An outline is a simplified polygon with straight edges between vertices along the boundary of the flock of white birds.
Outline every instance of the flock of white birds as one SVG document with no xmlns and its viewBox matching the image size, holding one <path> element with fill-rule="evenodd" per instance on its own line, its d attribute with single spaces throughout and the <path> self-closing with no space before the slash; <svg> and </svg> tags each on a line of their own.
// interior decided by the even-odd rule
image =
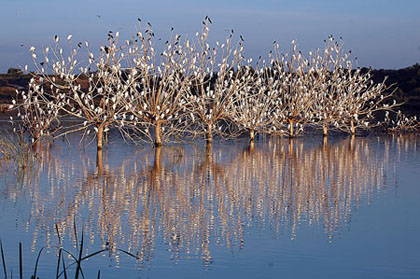
<svg viewBox="0 0 420 279">
<path fill-rule="evenodd" d="M 231 137 L 248 132 L 252 141 L 257 133 L 295 137 L 306 131 L 320 129 L 325 136 L 332 130 L 340 130 L 351 134 L 384 124 L 392 131 L 410 131 L 419 129 L 419 123 L 416 118 L 408 118 L 398 113 L 392 120 L 386 112 L 384 120 L 378 121 L 378 111 L 392 111 L 400 105 L 393 98 L 394 89 L 387 86 L 384 81 L 375 85 L 370 71 L 355 70 L 349 52 L 344 51 L 342 41 L 329 37 L 324 48 L 311 51 L 306 55 L 297 49 L 297 43 L 293 41 L 290 53 L 282 53 L 277 43 L 266 59 L 260 58 L 256 61 L 244 57 L 244 43 L 242 37 L 235 42 L 233 32 L 223 41 L 210 46 L 209 35 L 211 20 L 206 17 L 201 30 L 191 39 L 182 40 L 181 36 L 172 32 L 162 51 L 158 52 L 154 47 L 155 39 L 149 23 L 144 30 L 140 19 L 138 33 L 131 39 L 121 44 L 118 33 L 109 32 L 107 44 L 102 46 L 98 56 L 90 51 L 88 42 L 73 44 L 71 35 L 67 36 L 68 50 L 64 51 L 56 35 L 54 45 L 42 49 L 42 53 L 37 55 L 35 47 L 31 47 L 30 51 L 37 70 L 33 75 L 27 91 L 17 91 L 16 99 L 10 106 L 16 113 L 19 122 L 14 122 L 19 132 L 28 132 L 34 142 L 47 137 L 61 136 L 76 131 L 82 131 L 84 137 L 90 134 L 96 137 L 98 148 L 102 148 L 104 133 L 113 128 L 119 130 L 125 139 L 148 141 L 158 145 L 168 140 L 202 136 L 210 143 L 215 135 Z M 80 120 L 71 125 L 60 125 L 63 118 Z"/>
</svg>

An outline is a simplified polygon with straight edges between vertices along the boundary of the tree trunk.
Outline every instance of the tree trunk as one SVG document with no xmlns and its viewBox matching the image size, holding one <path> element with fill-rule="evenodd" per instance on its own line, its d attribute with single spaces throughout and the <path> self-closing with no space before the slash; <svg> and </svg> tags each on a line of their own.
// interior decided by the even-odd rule
<svg viewBox="0 0 420 279">
<path fill-rule="evenodd" d="M 153 169 L 155 172 L 159 173 L 161 168 L 161 154 L 162 146 L 156 146 L 155 151 L 155 155 Z"/>
<path fill-rule="evenodd" d="M 161 121 L 159 120 L 157 120 L 155 127 L 155 146 L 160 146 L 162 145 L 161 132 Z"/>
<path fill-rule="evenodd" d="M 38 141 L 40 137 L 40 132 L 38 131 L 34 131 L 33 135 L 34 141 Z"/>
<path fill-rule="evenodd" d="M 289 120 L 289 137 L 294 137 L 294 131 L 293 120 Z"/>
<path fill-rule="evenodd" d="M 97 149 L 100 150 L 103 148 L 103 135 L 104 127 L 105 126 L 101 125 L 98 127 L 97 136 L 96 134 L 97 138 Z"/>
<path fill-rule="evenodd" d="M 206 147 L 206 156 L 211 156 L 212 152 L 212 144 L 211 142 L 207 142 Z"/>
<path fill-rule="evenodd" d="M 327 125 L 323 125 L 323 136 L 326 137 L 328 136 L 328 130 Z"/>
<path fill-rule="evenodd" d="M 34 151 L 39 152 L 40 150 L 41 142 L 39 138 L 40 138 L 39 135 L 40 133 L 38 131 L 34 131 L 33 136 L 33 142 L 32 147 Z"/>
<path fill-rule="evenodd" d="M 354 121 L 352 120 L 350 121 L 351 127 L 351 135 L 355 135 L 355 130 Z"/>
<path fill-rule="evenodd" d="M 352 152 L 354 151 L 355 137 L 353 134 L 350 139 L 349 147 L 351 152 Z"/>
<path fill-rule="evenodd" d="M 42 147 L 41 142 L 40 140 L 36 140 L 32 145 L 32 149 L 37 153 L 40 153 L 42 151 Z"/>
<path fill-rule="evenodd" d="M 103 170 L 103 151 L 102 149 L 98 149 L 97 152 L 97 166 L 98 174 L 102 174 Z"/>
<path fill-rule="evenodd" d="M 289 156 L 292 157 L 294 156 L 294 142 L 293 138 L 289 138 L 289 151 L 288 149 L 289 153 Z"/>
<path fill-rule="evenodd" d="M 253 152 L 255 147 L 254 142 L 255 141 L 251 141 L 249 144 L 249 147 L 248 148 L 249 152 Z"/>
<path fill-rule="evenodd" d="M 206 145 L 206 151 L 205 164 L 207 171 L 207 175 L 209 175 L 211 166 L 212 166 L 213 161 L 212 150 L 212 144 L 211 142 L 207 142 Z"/>
<path fill-rule="evenodd" d="M 153 167 L 151 168 L 150 185 L 151 189 L 152 189 L 158 193 L 161 185 L 161 171 L 162 167 L 161 162 L 161 156 L 162 146 L 155 146 L 155 154 L 154 158 Z"/>
<path fill-rule="evenodd" d="M 250 135 L 250 141 L 253 142 L 254 142 L 255 135 L 255 131 L 252 129 L 249 131 Z"/>
<path fill-rule="evenodd" d="M 206 139 L 207 143 L 211 144 L 213 141 L 212 133 L 211 124 L 209 124 L 207 128 L 207 130 Z"/>
</svg>

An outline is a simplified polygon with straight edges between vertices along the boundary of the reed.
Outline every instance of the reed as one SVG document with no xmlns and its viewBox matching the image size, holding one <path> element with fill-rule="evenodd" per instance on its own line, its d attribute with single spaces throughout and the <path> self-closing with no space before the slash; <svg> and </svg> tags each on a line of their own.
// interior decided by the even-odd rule
<svg viewBox="0 0 420 279">
<path fill-rule="evenodd" d="M 16 172 L 18 172 L 22 169 L 30 167 L 33 163 L 37 156 L 34 156 L 34 151 L 29 143 L 25 142 L 20 135 L 10 133 L 6 131 L 0 136 L 0 163 L 4 169 L 5 168 L 11 165 L 14 167 Z"/>
<path fill-rule="evenodd" d="M 61 242 L 62 242 L 60 234 L 57 234 L 59 241 L 59 246 L 55 246 L 51 247 L 57 251 L 57 262 L 55 275 L 55 279 L 62 278 L 68 279 L 69 275 L 68 273 L 71 267 L 75 266 L 74 277 L 76 279 L 86 277 L 82 268 L 82 263 L 88 259 L 109 250 L 108 247 L 101 249 L 89 254 L 84 255 L 84 249 L 85 245 L 84 240 L 84 234 L 82 230 L 80 239 L 80 243 L 77 243 L 76 253 L 74 253 L 67 249 L 61 247 Z M 39 266 L 43 263 L 42 258 L 43 252 L 48 248 L 44 245 L 37 254 L 33 271 L 30 277 L 32 279 L 38 279 L 38 272 Z M 19 242 L 18 254 L 19 276 L 20 279 L 24 278 L 24 267 L 22 242 Z M 1 238 L 0 241 L 0 249 L 2 261 L 3 273 L 5 279 L 9 278 L 7 271 L 6 257 Z M 66 263 L 63 253 L 65 253 L 70 256 L 72 260 L 70 263 Z M 137 258 L 136 256 L 128 252 L 121 250 L 123 252 L 133 257 Z M 98 269 L 97 278 L 101 278 L 101 273 Z M 11 267 L 10 278 L 13 278 L 13 270 Z M 76 225 L 73 232 L 77 235 Z M 57 224 L 56 226 L 57 233 L 59 232 Z"/>
<path fill-rule="evenodd" d="M 3 246 L 1 239 L 0 240 L 0 246 L 2 261 L 3 268 L 4 274 L 4 278 L 6 279 L 7 277 L 7 267 L 6 265 L 4 253 Z"/>
</svg>

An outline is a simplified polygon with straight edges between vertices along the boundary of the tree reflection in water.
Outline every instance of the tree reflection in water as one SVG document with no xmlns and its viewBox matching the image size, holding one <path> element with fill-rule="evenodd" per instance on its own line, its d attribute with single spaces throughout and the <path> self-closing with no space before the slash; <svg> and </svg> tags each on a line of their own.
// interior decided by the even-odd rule
<svg viewBox="0 0 420 279">
<path fill-rule="evenodd" d="M 139 256 L 141 265 L 152 261 L 156 241 L 164 241 L 174 260 L 184 257 L 200 257 L 206 266 L 212 262 L 211 245 L 224 245 L 235 251 L 245 246 L 244 235 L 248 227 L 253 226 L 259 229 L 271 229 L 275 235 L 287 233 L 292 238 L 298 237 L 298 226 L 311 226 L 322 229 L 330 240 L 350 223 L 352 211 L 363 202 L 371 203 L 377 194 L 386 190 L 387 180 L 395 174 L 386 170 L 401 156 L 418 145 L 417 138 L 398 137 L 382 138 L 357 138 L 353 137 L 317 145 L 307 140 L 293 139 L 271 139 L 266 142 L 245 147 L 236 147 L 232 143 L 220 144 L 203 148 L 192 146 L 175 146 L 138 149 L 124 158 L 118 166 L 111 166 L 106 149 L 95 158 L 82 153 L 77 155 L 59 149 L 41 148 L 34 165 L 21 171 L 15 183 L 9 183 L 2 196 L 29 211 L 26 216 L 28 230 L 33 232 L 33 248 L 42 234 L 49 246 L 58 243 L 53 227 L 56 222 L 62 238 L 75 244 L 73 232 L 74 221 L 89 236 L 90 246 L 109 244 L 112 256 L 119 262 L 119 247 Z M 390 156 L 391 149 L 397 156 Z"/>
</svg>

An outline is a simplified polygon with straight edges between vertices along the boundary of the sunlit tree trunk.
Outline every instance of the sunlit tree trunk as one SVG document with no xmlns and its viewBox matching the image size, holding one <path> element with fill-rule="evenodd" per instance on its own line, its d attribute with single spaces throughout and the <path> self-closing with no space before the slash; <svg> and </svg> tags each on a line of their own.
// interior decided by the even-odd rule
<svg viewBox="0 0 420 279">
<path fill-rule="evenodd" d="M 97 148 L 98 150 L 102 150 L 103 146 L 103 135 L 104 127 L 105 126 L 101 125 L 98 127 L 97 136 L 96 134 L 97 138 Z"/>
<path fill-rule="evenodd" d="M 352 135 L 350 139 L 350 145 L 349 143 L 350 151 L 352 152 L 354 151 L 355 137 L 355 135 Z"/>
<path fill-rule="evenodd" d="M 289 156 L 292 157 L 294 156 L 294 140 L 293 138 L 289 138 Z"/>
<path fill-rule="evenodd" d="M 294 124 L 293 120 L 289 120 L 289 137 L 294 137 L 294 128 L 293 124 Z"/>
<path fill-rule="evenodd" d="M 212 144 L 211 142 L 207 142 L 206 147 L 206 157 L 209 158 L 211 157 L 212 151 Z"/>
<path fill-rule="evenodd" d="M 323 146 L 325 149 L 328 145 L 328 137 L 324 135 L 323 140 Z"/>
<path fill-rule="evenodd" d="M 156 146 L 155 148 L 155 152 L 154 163 L 153 168 L 156 173 L 159 173 L 161 168 L 161 156 L 162 146 Z"/>
<path fill-rule="evenodd" d="M 250 141 L 253 142 L 254 142 L 255 136 L 255 132 L 252 128 L 249 132 L 250 134 Z"/>
<path fill-rule="evenodd" d="M 161 122 L 159 119 L 156 123 L 155 128 L 155 146 L 160 146 L 162 145 L 161 132 Z"/>
<path fill-rule="evenodd" d="M 254 150 L 254 146 L 255 147 L 254 141 L 251 141 L 249 144 L 248 150 L 251 152 L 255 151 Z"/>
<path fill-rule="evenodd" d="M 211 144 L 213 141 L 212 128 L 210 123 L 207 128 L 206 136 L 206 140 L 208 144 Z"/>
<path fill-rule="evenodd" d="M 351 128 L 350 132 L 351 130 L 351 135 L 355 135 L 355 129 L 354 122 L 352 119 L 350 122 L 351 126 L 350 130 Z"/>
<path fill-rule="evenodd" d="M 97 166 L 98 174 L 102 174 L 103 172 L 103 151 L 102 149 L 98 149 L 97 152 Z"/>
<path fill-rule="evenodd" d="M 328 129 L 326 124 L 324 124 L 323 127 L 323 134 L 324 138 L 328 136 Z"/>
</svg>

